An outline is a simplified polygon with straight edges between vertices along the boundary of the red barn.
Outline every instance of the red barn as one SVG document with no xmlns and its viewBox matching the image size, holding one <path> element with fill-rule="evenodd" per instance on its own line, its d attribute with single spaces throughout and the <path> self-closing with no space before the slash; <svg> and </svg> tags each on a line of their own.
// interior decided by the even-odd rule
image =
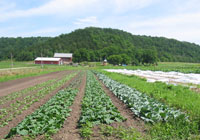
<svg viewBox="0 0 200 140">
<path fill-rule="evenodd" d="M 37 57 L 35 60 L 35 64 L 51 64 L 58 65 L 62 65 L 63 63 L 61 59 L 62 58 L 57 58 L 43 57 Z"/>
<path fill-rule="evenodd" d="M 54 56 L 54 58 L 61 58 L 61 59 L 63 62 L 63 64 L 68 64 L 72 63 L 72 55 L 74 54 L 70 53 L 55 53 Z"/>
</svg>

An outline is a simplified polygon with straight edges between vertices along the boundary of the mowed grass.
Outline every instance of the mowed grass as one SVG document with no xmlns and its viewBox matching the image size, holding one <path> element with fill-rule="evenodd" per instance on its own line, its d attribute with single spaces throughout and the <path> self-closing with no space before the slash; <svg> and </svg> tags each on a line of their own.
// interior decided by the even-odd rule
<svg viewBox="0 0 200 140">
<path fill-rule="evenodd" d="M 35 65 L 33 61 L 27 61 L 21 62 L 17 61 L 13 61 L 13 67 L 11 61 L 0 61 L 0 69 L 8 68 L 12 68 L 25 67 L 30 67 L 35 66 Z"/>
</svg>

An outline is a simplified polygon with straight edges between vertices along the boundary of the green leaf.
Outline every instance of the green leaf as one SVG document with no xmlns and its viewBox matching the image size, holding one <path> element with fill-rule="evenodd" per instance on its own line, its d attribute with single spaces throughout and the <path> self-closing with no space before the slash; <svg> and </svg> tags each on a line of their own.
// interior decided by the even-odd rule
<svg viewBox="0 0 200 140">
<path fill-rule="evenodd" d="M 20 131 L 18 131 L 19 136 L 20 135 L 28 135 L 28 131 L 24 129 Z"/>
</svg>

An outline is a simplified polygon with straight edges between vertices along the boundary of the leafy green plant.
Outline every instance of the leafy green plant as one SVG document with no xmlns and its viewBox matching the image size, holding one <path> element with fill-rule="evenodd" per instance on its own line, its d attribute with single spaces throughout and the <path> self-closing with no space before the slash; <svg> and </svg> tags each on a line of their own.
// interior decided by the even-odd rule
<svg viewBox="0 0 200 140">
<path fill-rule="evenodd" d="M 15 127 L 11 129 L 9 133 L 6 137 L 7 138 L 9 138 L 17 134 L 22 135 L 31 135 L 35 136 L 41 134 L 45 134 L 45 133 L 49 135 L 53 133 L 54 133 L 61 128 L 66 118 L 67 117 L 71 114 L 68 113 L 71 111 L 69 108 L 73 102 L 74 99 L 78 91 L 79 90 L 73 89 L 65 89 L 67 90 L 62 90 L 60 91 L 54 96 L 45 104 L 43 105 L 32 114 L 28 116 L 19 124 Z"/>
<path fill-rule="evenodd" d="M 82 104 L 82 111 L 81 116 L 79 122 L 79 126 L 81 126 L 82 127 L 81 132 L 84 135 L 82 136 L 87 136 L 89 135 L 91 131 L 91 127 L 88 127 L 88 124 L 90 124 L 89 126 L 93 125 L 102 124 L 100 123 L 110 124 L 116 121 L 120 122 L 121 121 L 125 120 L 126 119 L 122 117 L 117 109 L 112 103 L 111 99 L 105 93 L 102 88 L 100 84 L 97 80 L 92 73 L 93 72 L 88 71 L 87 76 L 87 82 L 86 86 L 85 95 Z"/>
<path fill-rule="evenodd" d="M 186 87 L 176 86 L 170 86 L 160 82 L 152 83 L 148 83 L 144 81 L 140 78 L 135 76 L 126 76 L 118 74 L 112 73 L 102 72 L 104 73 L 108 76 L 118 81 L 127 85 L 131 88 L 136 87 L 141 93 L 149 95 L 150 98 L 156 98 L 153 100 L 159 100 L 162 104 L 168 108 L 170 108 L 174 107 L 174 111 L 176 107 L 177 108 L 187 111 L 187 115 L 186 114 L 184 115 L 188 116 L 190 117 L 177 117 L 176 115 L 176 119 L 168 119 L 167 122 L 161 121 L 156 122 L 152 124 L 146 123 L 149 127 L 148 131 L 147 131 L 153 140 L 169 140 L 173 139 L 177 140 L 182 139 L 194 140 L 198 140 L 200 135 L 199 134 L 199 122 L 200 124 L 199 117 L 199 101 L 198 94 L 194 93 L 187 88 Z"/>
<path fill-rule="evenodd" d="M 28 109 L 33 103 L 37 102 L 41 99 L 46 95 L 50 93 L 57 88 L 61 86 L 78 73 L 77 72 L 70 74 L 66 76 L 60 80 L 48 86 L 46 86 L 43 88 L 42 88 L 35 93 L 24 97 L 24 100 L 17 100 L 16 103 L 11 104 L 10 107 L 6 108 L 4 112 L 0 114 L 3 116 L 1 120 L 0 118 L 0 127 L 3 127 L 8 124 L 8 122 L 12 120 L 15 117 L 20 114 L 24 111 Z M 43 83 L 42 85 L 44 85 Z"/>
<path fill-rule="evenodd" d="M 133 88 L 128 87 L 130 86 L 125 85 L 113 80 L 102 74 L 98 73 L 96 73 L 100 80 L 102 80 L 105 85 L 121 100 L 133 111 L 135 115 L 136 115 L 145 121 L 148 122 L 155 123 L 153 122 L 163 121 L 165 122 L 171 120 L 177 119 L 181 119 L 188 120 L 188 116 L 184 113 L 179 110 L 171 108 L 156 100 L 155 99 L 148 96 L 147 95 L 140 92 Z"/>
<path fill-rule="evenodd" d="M 86 122 L 86 123 L 81 125 L 80 133 L 82 137 L 86 138 L 90 138 L 90 137 L 93 132 L 92 133 L 92 128 L 93 126 L 91 122 Z"/>
</svg>

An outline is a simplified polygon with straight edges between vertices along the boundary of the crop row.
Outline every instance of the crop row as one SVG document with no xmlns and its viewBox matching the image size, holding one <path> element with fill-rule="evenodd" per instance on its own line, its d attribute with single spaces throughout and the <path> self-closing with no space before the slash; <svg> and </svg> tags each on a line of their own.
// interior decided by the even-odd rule
<svg viewBox="0 0 200 140">
<path fill-rule="evenodd" d="M 56 81 L 56 79 L 52 79 L 54 80 L 49 80 L 47 81 L 36 85 L 22 90 L 17 92 L 14 92 L 6 96 L 1 97 L 0 100 L 0 105 L 2 105 L 9 101 L 15 100 L 15 99 L 20 97 L 33 91 L 41 88 Z"/>
<path fill-rule="evenodd" d="M 38 102 L 46 95 L 50 93 L 56 89 L 61 86 L 65 83 L 70 79 L 76 75 L 78 73 L 75 73 L 68 75 L 61 80 L 49 86 L 45 87 L 37 92 L 37 93 L 32 94 L 27 96 L 22 99 L 24 100 L 17 100 L 16 103 L 12 103 L 8 108 L 5 108 L 1 110 L 0 119 L 0 127 L 3 127 L 8 124 L 9 121 L 13 121 L 11 120 L 18 115 L 19 115 L 24 111 L 28 109 L 33 103 Z"/>
<path fill-rule="evenodd" d="M 119 122 L 124 120 L 124 119 L 120 114 L 116 107 L 113 104 L 110 98 L 105 93 L 100 84 L 91 71 L 88 71 L 87 76 L 87 81 L 84 98 L 82 102 L 82 109 L 81 116 L 79 121 L 79 125 L 82 126 L 84 126 L 88 122 L 93 125 L 98 124 L 104 123 L 109 124 L 113 122 L 118 121 Z"/>
<path fill-rule="evenodd" d="M 148 96 L 147 95 L 140 92 L 133 88 L 128 87 L 130 86 L 125 85 L 113 80 L 106 76 L 100 73 L 96 72 L 95 73 L 97 76 L 105 85 L 111 91 L 133 111 L 135 115 L 136 115 L 142 119 L 147 122 L 151 122 L 152 123 L 160 121 L 167 121 L 176 119 L 180 118 L 183 119 L 188 120 L 188 119 L 187 115 L 179 110 L 172 108 Z"/>
<path fill-rule="evenodd" d="M 69 108 L 73 102 L 78 90 L 69 88 L 71 89 L 67 89 L 59 91 L 56 95 L 51 98 L 47 103 L 43 105 L 32 114 L 28 116 L 19 124 L 16 127 L 12 128 L 6 138 L 9 138 L 17 134 L 20 135 L 24 135 L 35 136 L 41 134 L 50 133 L 58 131 L 62 126 L 66 118 L 66 117 L 70 116 L 70 112 L 71 110 Z"/>
<path fill-rule="evenodd" d="M 7 138 L 16 135 L 16 134 L 23 135 L 35 136 L 41 134 L 45 134 L 54 133 L 61 128 L 63 124 L 65 119 L 70 115 L 69 113 L 71 110 L 69 108 L 73 102 L 76 95 L 78 91 L 76 88 L 80 86 L 82 78 L 84 74 L 83 72 L 80 72 L 73 81 L 69 84 L 68 88 L 61 90 L 46 103 L 43 105 L 32 114 L 28 116 L 16 127 L 11 129 L 9 135 L 8 133 Z"/>
<path fill-rule="evenodd" d="M 71 82 L 70 81 L 70 86 L 69 84 L 68 88 L 75 88 L 73 89 L 80 87 L 81 81 L 82 83 L 82 79 L 83 77 L 85 72 L 83 71 L 82 71 L 78 73 L 75 79 Z"/>
</svg>

